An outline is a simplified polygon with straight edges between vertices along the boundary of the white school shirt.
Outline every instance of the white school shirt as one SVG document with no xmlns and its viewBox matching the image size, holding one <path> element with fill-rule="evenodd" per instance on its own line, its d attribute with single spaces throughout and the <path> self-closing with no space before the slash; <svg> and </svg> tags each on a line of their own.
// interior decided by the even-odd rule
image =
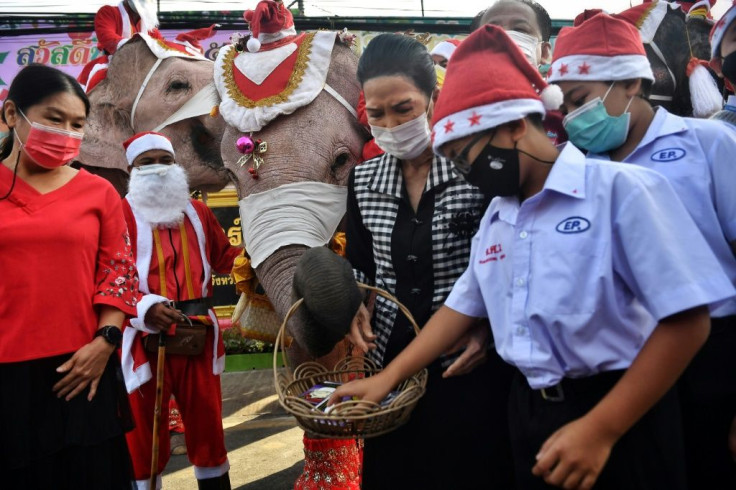
<svg viewBox="0 0 736 490">
<path fill-rule="evenodd" d="M 552 386 L 565 377 L 586 377 L 604 371 L 628 368 L 657 324 L 657 320 L 700 305 L 709 305 L 735 296 L 736 291 L 667 180 L 656 172 L 623 164 L 588 160 L 578 149 L 568 142 L 553 166 L 542 191 L 520 203 L 516 197 L 497 197 L 491 202 L 473 240 L 469 267 L 456 283 L 445 304 L 453 310 L 472 317 L 489 317 L 497 350 L 503 359 L 521 369 L 533 389 Z"/>
<path fill-rule="evenodd" d="M 634 151 L 624 159 L 622 163 L 631 163 L 657 171 L 668 179 L 713 251 L 732 284 L 736 284 L 736 260 L 728 242 L 736 241 L 736 131 L 731 127 L 718 121 L 678 117 L 659 107 L 651 124 L 642 140 Z M 736 314 L 736 298 L 711 310 L 711 317 L 721 317 Z M 611 160 L 608 154 L 589 154 L 589 158 Z"/>
</svg>

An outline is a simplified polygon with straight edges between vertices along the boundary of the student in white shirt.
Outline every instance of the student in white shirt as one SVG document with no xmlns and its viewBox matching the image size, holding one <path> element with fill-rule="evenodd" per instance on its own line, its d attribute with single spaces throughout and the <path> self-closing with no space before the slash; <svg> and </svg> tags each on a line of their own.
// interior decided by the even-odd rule
<svg viewBox="0 0 736 490">
<path fill-rule="evenodd" d="M 564 94 L 564 109 L 568 112 L 563 122 L 573 144 L 588 151 L 588 157 L 632 164 L 658 171 L 670 182 L 732 283 L 736 285 L 736 193 L 733 186 L 736 181 L 736 131 L 729 125 L 714 121 L 675 116 L 662 108 L 653 109 L 646 99 L 653 75 L 637 30 L 629 23 L 600 13 L 576 27 L 563 29 L 557 39 L 549 80 L 559 85 Z M 708 341 L 690 365 L 678 385 L 682 405 L 689 484 L 691 488 L 736 488 L 736 464 L 728 448 L 729 429 L 736 415 L 736 298 L 711 309 L 711 333 Z"/>
<path fill-rule="evenodd" d="M 379 401 L 396 385 L 443 353 L 481 317 L 488 316 L 499 355 L 519 370 L 509 403 L 509 423 L 518 489 L 547 488 L 551 485 L 587 489 L 592 487 L 618 489 L 685 488 L 678 406 L 670 389 L 709 333 L 708 305 L 728 299 L 736 293 L 683 206 L 664 177 L 645 169 L 589 160 L 570 143 L 561 152 L 548 139 L 541 125 L 542 114 L 560 102 L 503 30 L 489 24 L 472 34 L 456 51 L 434 113 L 432 147 L 452 160 L 470 183 L 497 197 L 492 201 L 473 240 L 470 264 L 443 306 L 424 327 L 417 339 L 378 375 L 342 386 L 332 397 L 333 402 L 348 394 Z"/>
</svg>

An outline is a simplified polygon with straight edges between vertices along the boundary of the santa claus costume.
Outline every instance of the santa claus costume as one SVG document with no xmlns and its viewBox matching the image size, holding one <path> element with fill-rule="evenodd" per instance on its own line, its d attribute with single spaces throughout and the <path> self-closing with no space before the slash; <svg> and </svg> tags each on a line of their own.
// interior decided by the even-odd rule
<svg viewBox="0 0 736 490">
<path fill-rule="evenodd" d="M 191 318 L 195 318 L 208 324 L 204 351 L 198 355 L 166 355 L 163 400 L 175 395 L 186 429 L 185 435 L 188 452 L 200 489 L 229 489 L 228 464 L 221 419 L 221 396 L 219 375 L 224 369 L 224 349 L 218 330 L 217 320 L 210 304 L 212 293 L 211 272 L 229 273 L 235 258 L 241 250 L 231 246 L 214 215 L 205 204 L 189 198 L 185 170 L 177 164 L 155 164 L 132 169 L 129 192 L 123 201 L 123 210 L 131 236 L 133 251 L 139 268 L 141 296 L 138 303 L 137 315 L 123 331 L 122 366 L 136 424 L 135 430 L 128 434 L 128 443 L 131 448 L 135 478 L 139 489 L 149 488 L 153 419 L 156 382 L 151 380 L 151 366 L 156 364 L 157 354 L 144 351 L 143 338 L 150 334 L 157 334 L 158 330 L 145 322 L 147 312 L 155 303 L 173 301 L 175 307 Z M 138 156 L 151 150 L 163 150 L 174 156 L 174 151 L 169 139 L 160 134 L 149 132 L 135 135 L 124 143 L 128 161 L 131 166 Z M 158 482 L 170 455 L 168 425 L 164 420 L 160 425 L 158 471 Z"/>
<path fill-rule="evenodd" d="M 110 57 L 126 42 L 135 34 L 141 32 L 146 33 L 157 28 L 158 22 L 155 6 L 151 0 L 121 0 L 117 6 L 105 5 L 99 9 L 95 16 L 94 22 L 95 32 L 98 41 L 97 48 L 104 54 L 85 65 L 77 80 L 84 86 L 88 85 L 89 81 L 96 79 L 95 75 L 106 70 Z"/>
</svg>

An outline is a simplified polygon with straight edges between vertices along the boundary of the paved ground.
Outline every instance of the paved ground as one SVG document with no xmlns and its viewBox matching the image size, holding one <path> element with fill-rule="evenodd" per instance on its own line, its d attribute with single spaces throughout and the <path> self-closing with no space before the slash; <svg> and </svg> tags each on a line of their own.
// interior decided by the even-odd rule
<svg viewBox="0 0 736 490">
<path fill-rule="evenodd" d="M 287 415 L 278 403 L 273 384 L 273 371 L 269 369 L 242 372 L 226 373 L 222 374 L 223 420 L 226 445 L 231 466 L 230 477 L 233 489 L 248 490 L 290 490 L 303 468 L 302 430 L 296 425 L 294 418 Z M 191 466 L 186 456 L 172 456 L 163 477 L 164 489 L 183 490 L 196 490 L 197 486 Z"/>
</svg>

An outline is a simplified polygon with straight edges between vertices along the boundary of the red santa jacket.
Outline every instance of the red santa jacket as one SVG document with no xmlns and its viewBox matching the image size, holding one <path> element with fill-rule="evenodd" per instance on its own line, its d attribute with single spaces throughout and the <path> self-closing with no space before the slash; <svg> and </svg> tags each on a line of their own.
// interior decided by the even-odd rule
<svg viewBox="0 0 736 490">
<path fill-rule="evenodd" d="M 131 21 L 133 17 L 138 17 L 128 6 L 125 1 L 121 1 L 119 5 L 115 6 L 104 6 L 99 9 L 94 20 L 94 26 L 98 41 L 98 49 L 103 50 L 110 55 L 114 54 L 122 40 L 127 40 L 134 34 L 140 31 L 140 18 L 135 24 Z"/>
<path fill-rule="evenodd" d="M 202 202 L 191 200 L 185 211 L 183 225 L 184 237 L 179 228 L 158 230 L 159 239 L 157 245 L 151 226 L 135 213 L 128 200 L 123 199 L 123 211 L 131 239 L 131 244 L 138 268 L 140 295 L 138 301 L 137 314 L 124 329 L 121 362 L 127 390 L 131 392 L 151 379 L 151 369 L 141 339 L 142 332 L 158 333 L 146 326 L 143 320 L 148 309 L 154 304 L 165 300 L 184 301 L 212 296 L 212 272 L 227 273 L 231 271 L 234 260 L 242 250 L 232 246 L 211 210 Z M 214 327 L 213 374 L 220 374 L 224 368 L 224 351 L 215 314 L 209 309 L 209 315 Z M 189 274 L 186 273 L 185 262 L 189 263 Z M 163 258 L 164 267 L 160 266 L 159 257 Z"/>
</svg>

